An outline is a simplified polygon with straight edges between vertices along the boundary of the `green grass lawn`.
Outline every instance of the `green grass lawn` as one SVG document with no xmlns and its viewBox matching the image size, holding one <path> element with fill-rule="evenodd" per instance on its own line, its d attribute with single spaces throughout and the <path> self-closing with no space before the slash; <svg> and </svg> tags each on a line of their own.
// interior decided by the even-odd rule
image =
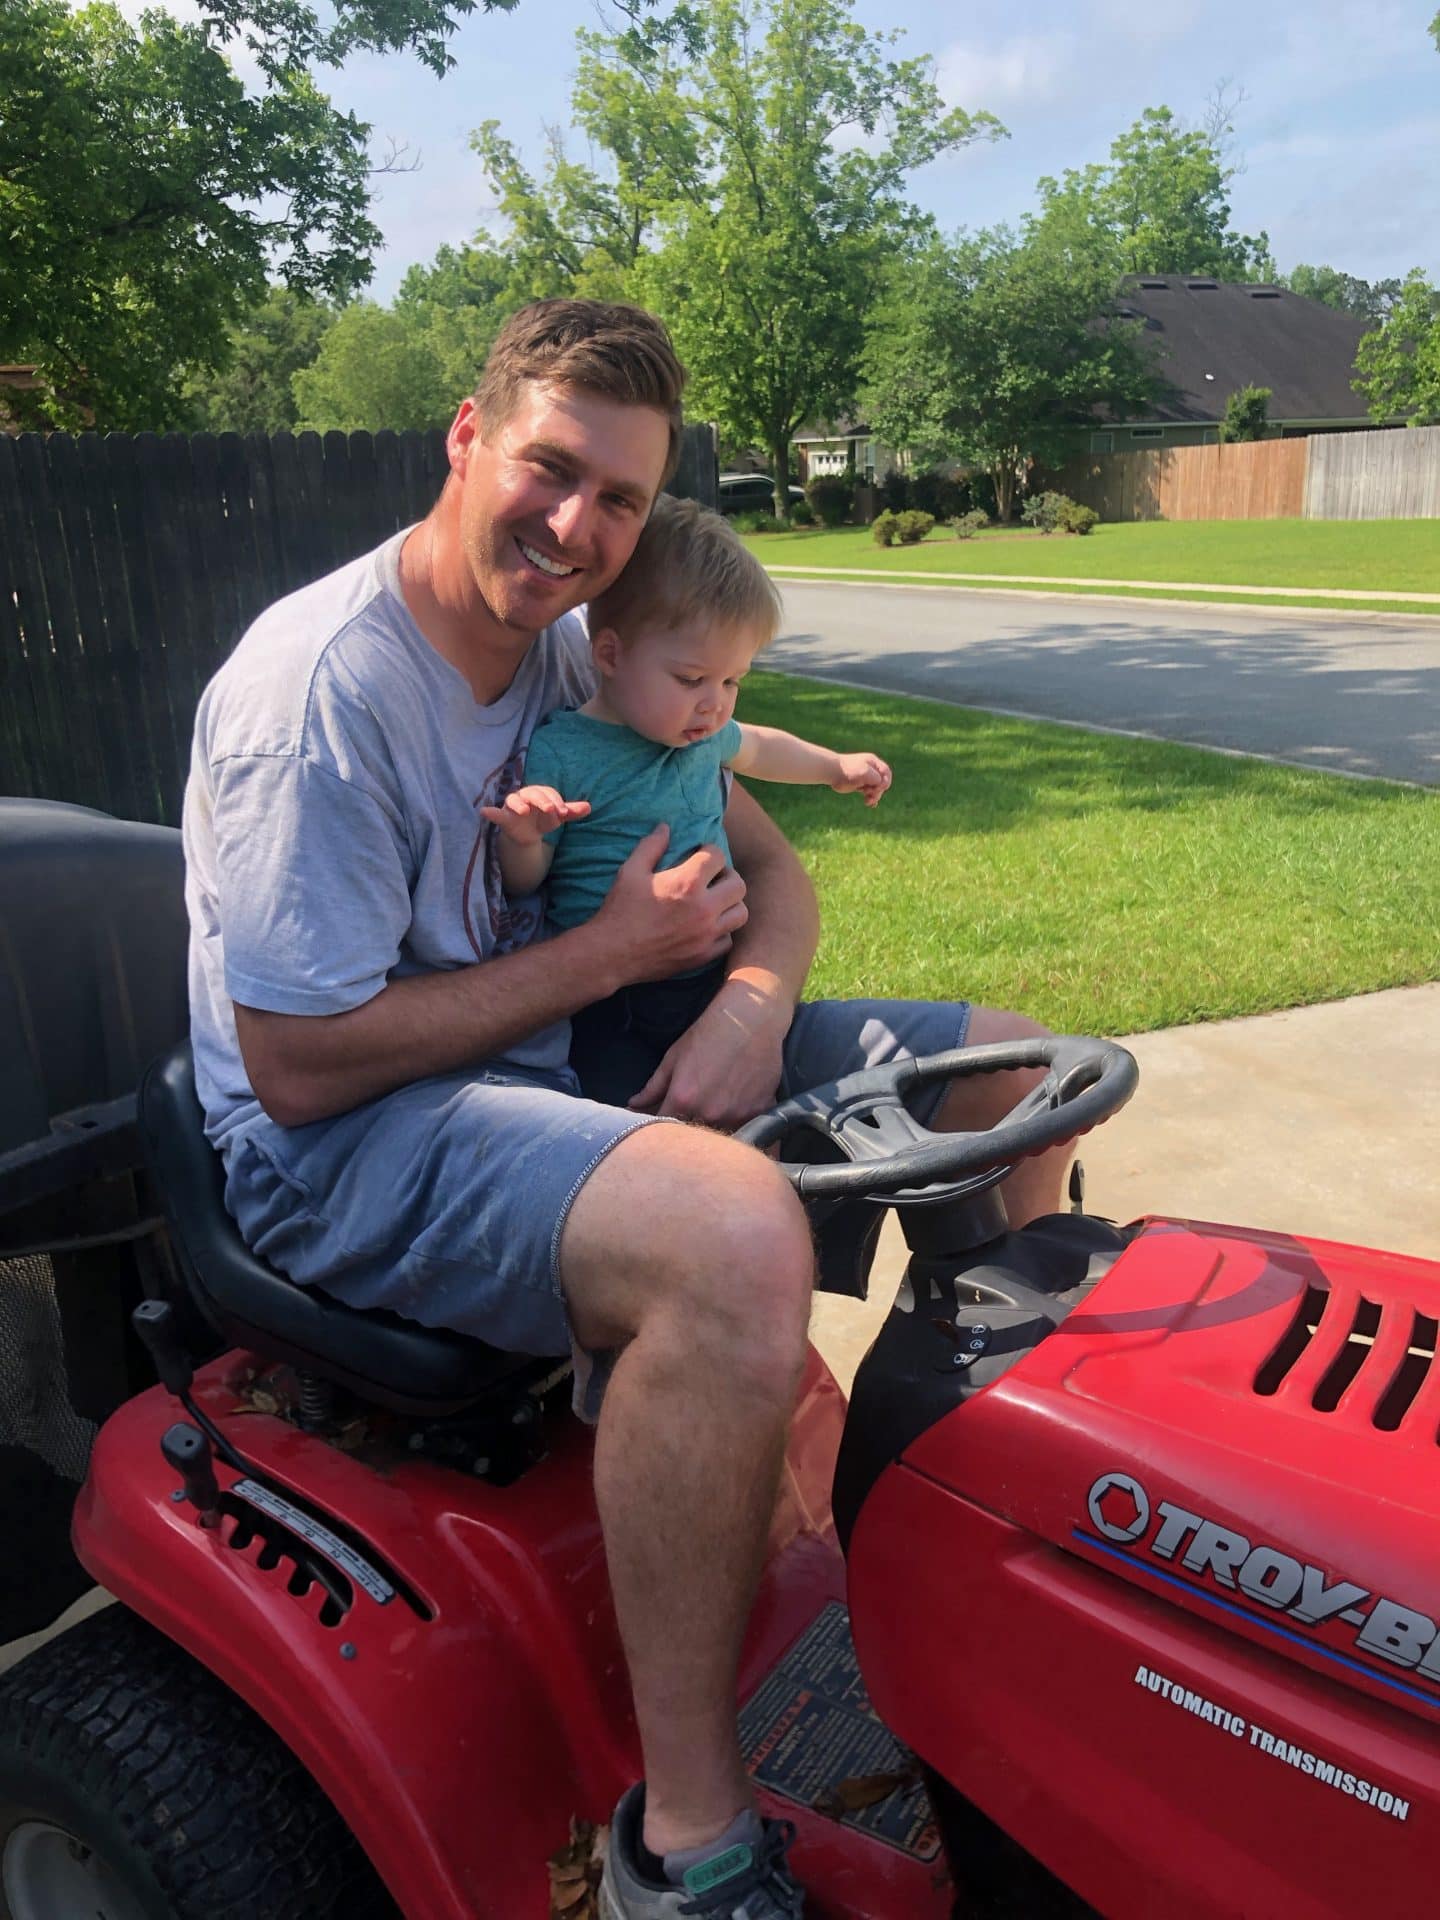
<svg viewBox="0 0 1440 1920">
<path fill-rule="evenodd" d="M 1370 590 L 1381 601 L 1387 591 L 1440 592 L 1440 521 L 1434 519 L 1361 522 L 1308 521 L 1151 522 L 1101 525 L 1088 538 L 996 529 L 963 542 L 941 528 L 916 547 L 877 547 L 868 529 L 800 530 L 782 534 L 747 536 L 747 543 L 766 565 L 809 568 L 866 567 L 888 572 L 1006 573 L 1080 576 L 1103 579 Z"/>
<path fill-rule="evenodd" d="M 1059 1030 L 1121 1033 L 1265 1011 L 1440 977 L 1440 793 L 1341 778 L 1181 747 L 1095 734 L 756 672 L 745 684 L 739 717 L 788 728 L 842 748 L 877 750 L 893 764 L 896 784 L 873 813 L 852 796 L 755 783 L 753 790 L 797 847 L 819 888 L 824 931 L 809 993 L 966 997 L 1027 1012 Z"/>
</svg>

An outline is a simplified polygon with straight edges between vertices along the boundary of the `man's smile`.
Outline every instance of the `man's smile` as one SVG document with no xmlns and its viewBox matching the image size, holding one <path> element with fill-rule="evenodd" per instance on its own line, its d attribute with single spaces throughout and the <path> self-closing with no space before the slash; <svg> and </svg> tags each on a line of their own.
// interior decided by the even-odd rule
<svg viewBox="0 0 1440 1920">
<path fill-rule="evenodd" d="M 551 558 L 533 546 L 517 537 L 516 545 L 527 562 L 548 577 L 556 579 L 563 579 L 580 570 L 577 567 Z"/>
</svg>

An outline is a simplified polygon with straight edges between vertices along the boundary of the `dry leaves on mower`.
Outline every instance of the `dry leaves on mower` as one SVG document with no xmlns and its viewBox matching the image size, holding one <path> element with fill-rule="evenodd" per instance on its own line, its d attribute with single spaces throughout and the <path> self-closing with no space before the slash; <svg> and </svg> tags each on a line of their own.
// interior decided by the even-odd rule
<svg viewBox="0 0 1440 1920">
<path fill-rule="evenodd" d="M 569 1844 L 550 1857 L 547 1863 L 550 1883 L 550 1920 L 598 1920 L 598 1891 L 604 1868 L 609 1828 L 571 1816 Z"/>
<path fill-rule="evenodd" d="M 851 1776 L 819 1794 L 813 1802 L 814 1810 L 837 1820 L 880 1803 L 895 1792 L 907 1790 L 919 1784 L 920 1776 L 917 1766 L 868 1775 Z"/>
</svg>

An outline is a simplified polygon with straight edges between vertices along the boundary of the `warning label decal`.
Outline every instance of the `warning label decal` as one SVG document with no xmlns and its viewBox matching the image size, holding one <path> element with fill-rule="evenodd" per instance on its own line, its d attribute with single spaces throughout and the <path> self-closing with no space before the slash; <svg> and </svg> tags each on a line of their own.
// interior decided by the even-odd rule
<svg viewBox="0 0 1440 1920">
<path fill-rule="evenodd" d="M 845 1606 L 831 1601 L 769 1673 L 742 1709 L 739 1725 L 742 1748 L 751 1777 L 769 1791 L 805 1807 L 820 1806 L 876 1840 L 925 1862 L 935 1858 L 940 1848 L 938 1829 L 923 1783 L 903 1784 L 874 1803 L 849 1809 L 845 1787 L 884 1775 L 908 1775 L 915 1766 L 913 1756 L 892 1737 L 871 1708 L 859 1671 Z"/>
</svg>

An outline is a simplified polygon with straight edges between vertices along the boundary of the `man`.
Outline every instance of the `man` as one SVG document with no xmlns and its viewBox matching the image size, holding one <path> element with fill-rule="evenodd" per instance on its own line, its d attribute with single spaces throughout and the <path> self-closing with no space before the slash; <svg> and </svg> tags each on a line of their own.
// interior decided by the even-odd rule
<svg viewBox="0 0 1440 1920">
<path fill-rule="evenodd" d="M 185 817 L 194 1047 L 209 1133 L 227 1162 L 227 1200 L 250 1244 L 298 1281 L 522 1352 L 615 1356 L 598 1415 L 594 1480 L 647 1774 L 618 1808 L 604 1894 L 612 1920 L 704 1912 L 757 1920 L 801 1911 L 778 1830 L 758 1821 L 737 1745 L 735 1687 L 741 1637 L 757 1581 L 806 1339 L 814 1262 L 802 1209 L 769 1160 L 724 1136 L 777 1096 L 876 1060 L 1041 1031 L 1026 1020 L 977 1008 L 869 1002 L 795 1007 L 817 938 L 814 899 L 798 862 L 754 801 L 737 788 L 724 816 L 736 870 L 708 848 L 665 870 L 662 827 L 628 859 L 594 920 L 539 942 L 539 904 L 504 897 L 493 834 L 479 814 L 520 782 L 528 732 L 550 707 L 580 704 L 591 686 L 579 608 L 618 576 L 677 457 L 684 376 L 661 325 L 635 308 L 548 300 L 509 321 L 448 435 L 450 478 L 425 522 L 262 615 L 201 699 Z M 724 955 L 727 979 L 700 1020 L 673 1046 L 634 1112 L 581 1100 L 566 1066 L 567 1016 L 624 985 L 696 968 Z M 1024 1091 L 1006 1075 L 951 1090 L 938 1125 L 987 1126 Z M 1017 1225 L 1058 1200 L 1055 1156 L 1012 1174 L 1006 1196 Z"/>
</svg>

